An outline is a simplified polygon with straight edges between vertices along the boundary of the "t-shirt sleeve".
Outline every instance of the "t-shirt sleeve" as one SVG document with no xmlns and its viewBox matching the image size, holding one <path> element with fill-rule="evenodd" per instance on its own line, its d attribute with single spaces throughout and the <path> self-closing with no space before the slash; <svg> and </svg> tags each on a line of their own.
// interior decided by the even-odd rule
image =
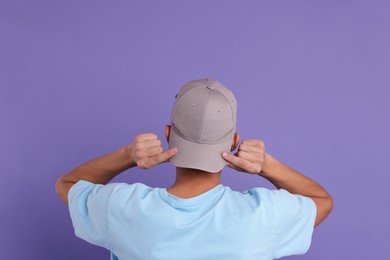
<svg viewBox="0 0 390 260">
<path fill-rule="evenodd" d="M 298 255 L 306 253 L 310 246 L 316 215 L 316 207 L 314 201 L 310 198 L 299 195 L 292 194 L 285 190 L 284 189 L 272 191 L 273 195 L 273 207 L 275 211 L 275 222 L 274 245 L 274 258 L 276 259 L 290 255 Z"/>
<path fill-rule="evenodd" d="M 71 217 L 76 236 L 85 240 L 90 243 L 109 249 L 108 240 L 108 207 L 109 199 L 114 185 L 107 185 L 95 184 L 81 180 L 73 185 L 68 194 L 68 204 Z"/>
</svg>

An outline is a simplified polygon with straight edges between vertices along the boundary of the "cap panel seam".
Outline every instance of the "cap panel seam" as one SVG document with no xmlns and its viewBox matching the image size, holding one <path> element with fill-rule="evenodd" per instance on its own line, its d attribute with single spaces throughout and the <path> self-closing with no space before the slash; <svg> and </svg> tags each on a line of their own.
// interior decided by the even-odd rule
<svg viewBox="0 0 390 260">
<path fill-rule="evenodd" d="M 229 106 L 232 114 L 233 122 L 233 131 L 237 130 L 236 129 L 235 127 L 236 125 L 236 121 L 237 111 L 234 111 L 233 105 L 231 104 L 231 100 L 229 100 L 229 99 L 224 93 L 220 92 L 219 92 L 228 102 L 231 105 Z M 235 117 L 234 112 L 236 112 L 236 116 Z"/>
<path fill-rule="evenodd" d="M 186 140 L 190 140 L 189 139 L 183 136 L 178 130 L 176 126 L 173 121 L 175 115 L 177 111 L 179 106 L 183 101 L 183 96 L 195 90 L 196 89 L 201 87 L 200 85 L 199 87 L 195 87 L 187 91 L 178 97 L 174 98 L 176 99 L 175 104 L 172 111 L 171 116 L 171 127 L 174 127 L 172 128 L 177 129 L 176 133 L 184 139 Z M 196 139 L 196 142 L 199 142 L 199 137 L 197 141 Z M 177 97 L 180 92 L 179 90 L 179 93 L 176 95 Z"/>
<path fill-rule="evenodd" d="M 205 119 L 206 115 L 206 113 L 209 103 L 209 99 L 211 92 L 211 90 L 209 90 L 206 101 L 206 103 L 203 109 L 202 114 L 203 115 L 201 123 L 201 130 L 198 136 L 198 138 L 197 142 L 200 143 L 201 137 L 203 136 L 204 126 Z"/>
</svg>

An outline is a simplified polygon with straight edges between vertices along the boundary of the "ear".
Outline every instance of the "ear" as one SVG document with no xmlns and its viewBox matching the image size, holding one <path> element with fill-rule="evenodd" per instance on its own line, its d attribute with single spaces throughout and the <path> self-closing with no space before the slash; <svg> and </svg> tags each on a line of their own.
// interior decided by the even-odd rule
<svg viewBox="0 0 390 260">
<path fill-rule="evenodd" d="M 171 125 L 166 125 L 165 128 L 165 134 L 167 142 L 169 143 L 169 139 L 171 127 Z"/>
<path fill-rule="evenodd" d="M 234 151 L 237 147 L 240 140 L 240 136 L 238 132 L 235 132 L 234 136 L 233 137 L 231 149 L 231 151 Z"/>
</svg>

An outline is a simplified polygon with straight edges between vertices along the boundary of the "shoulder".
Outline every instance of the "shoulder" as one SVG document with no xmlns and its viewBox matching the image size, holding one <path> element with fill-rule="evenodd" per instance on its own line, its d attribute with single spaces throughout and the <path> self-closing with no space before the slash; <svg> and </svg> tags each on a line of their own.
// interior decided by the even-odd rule
<svg viewBox="0 0 390 260">
<path fill-rule="evenodd" d="M 280 203 L 288 203 L 292 201 L 302 201 L 310 203 L 311 199 L 307 197 L 301 195 L 293 194 L 284 189 L 272 190 L 264 188 L 255 188 L 247 190 L 241 193 L 251 197 L 260 203 L 261 202 L 265 202 L 273 204 Z"/>
<path fill-rule="evenodd" d="M 254 188 L 243 191 L 232 191 L 229 187 L 225 187 L 225 194 L 229 197 L 230 200 L 234 200 L 240 202 L 244 201 L 251 204 L 252 207 L 261 208 L 265 208 L 272 211 L 272 212 L 277 213 L 293 210 L 305 209 L 312 210 L 314 203 L 310 198 L 304 196 L 293 194 L 283 189 L 273 190 L 261 187 Z"/>
<path fill-rule="evenodd" d="M 126 183 L 108 183 L 110 184 L 106 184 L 104 188 L 108 190 L 110 190 L 111 196 L 116 196 L 127 197 L 132 196 L 141 197 L 150 192 L 156 189 L 142 183 L 134 183 L 130 184 Z"/>
<path fill-rule="evenodd" d="M 96 184 L 83 180 L 81 180 L 74 185 L 69 192 L 69 199 L 82 196 L 93 197 L 106 197 L 108 198 L 112 196 L 123 195 L 127 194 L 129 196 L 135 194 L 142 194 L 148 192 L 153 189 L 153 188 L 141 183 L 127 184 L 129 183 L 110 183 L 105 185 L 101 184 Z"/>
</svg>

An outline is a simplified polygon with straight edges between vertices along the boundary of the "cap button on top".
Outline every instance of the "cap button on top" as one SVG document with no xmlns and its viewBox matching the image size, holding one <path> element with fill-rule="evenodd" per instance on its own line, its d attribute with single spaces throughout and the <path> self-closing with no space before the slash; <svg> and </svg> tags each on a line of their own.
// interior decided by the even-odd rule
<svg viewBox="0 0 390 260">
<path fill-rule="evenodd" d="M 208 85 L 207 88 L 211 90 L 215 89 L 214 88 L 214 86 L 212 85 Z"/>
</svg>

